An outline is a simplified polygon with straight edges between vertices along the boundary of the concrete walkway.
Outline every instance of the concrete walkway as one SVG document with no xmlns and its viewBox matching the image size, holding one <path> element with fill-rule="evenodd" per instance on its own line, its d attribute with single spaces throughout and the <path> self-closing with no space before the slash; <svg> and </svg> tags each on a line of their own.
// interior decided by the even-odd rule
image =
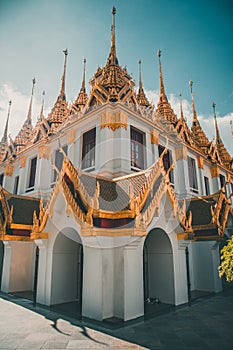
<svg viewBox="0 0 233 350">
<path fill-rule="evenodd" d="M 114 330 L 105 329 L 100 325 L 93 324 L 88 322 L 80 321 L 64 316 L 43 307 L 38 306 L 34 308 L 31 302 L 25 299 L 18 299 L 0 292 L 0 349 L 79 349 L 116 349 L 120 350 L 141 349 L 168 349 L 172 350 L 193 349 L 229 350 L 233 348 L 233 289 L 229 288 L 224 292 L 212 297 L 200 299 L 194 302 L 191 307 L 185 306 L 173 309 L 168 313 L 145 320 L 139 321 Z"/>
</svg>

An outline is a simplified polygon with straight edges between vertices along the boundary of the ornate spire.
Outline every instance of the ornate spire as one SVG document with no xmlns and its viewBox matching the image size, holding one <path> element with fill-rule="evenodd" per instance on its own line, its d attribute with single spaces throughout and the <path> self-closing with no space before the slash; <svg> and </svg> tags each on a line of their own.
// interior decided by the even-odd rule
<svg viewBox="0 0 233 350">
<path fill-rule="evenodd" d="M 113 5 L 112 12 L 112 17 L 111 34 L 111 47 L 110 52 L 107 63 L 110 64 L 118 64 L 118 60 L 116 56 L 116 51 L 115 34 L 115 19 L 116 9 Z"/>
<path fill-rule="evenodd" d="M 65 94 L 65 85 L 66 71 L 67 59 L 68 53 L 68 49 L 64 50 L 63 49 L 64 56 L 65 54 L 64 63 L 64 68 L 63 72 L 62 79 L 61 78 L 62 82 L 61 87 L 60 94 L 63 98 L 64 100 L 66 99 Z"/>
<path fill-rule="evenodd" d="M 62 77 L 62 81 L 60 93 L 49 115 L 48 116 L 48 120 L 51 130 L 50 128 L 50 133 L 55 133 L 58 126 L 62 123 L 68 118 L 69 112 L 66 100 L 65 91 L 65 85 L 66 67 L 68 51 L 66 48 L 66 50 L 62 50 L 65 56 L 64 64 L 64 68 Z"/>
<path fill-rule="evenodd" d="M 42 103 L 41 108 L 40 115 L 38 119 L 41 120 L 43 119 L 44 115 L 43 116 L 44 105 L 44 101 L 45 91 L 43 91 L 42 94 L 43 98 L 42 96 Z"/>
<path fill-rule="evenodd" d="M 182 104 L 182 95 L 183 94 L 179 93 L 180 99 L 180 120 L 183 121 L 184 121 L 184 118 Z"/>
<path fill-rule="evenodd" d="M 88 98 L 86 91 L 85 84 L 85 76 L 86 64 L 86 60 L 84 57 L 83 64 L 83 77 L 80 91 L 74 103 L 72 104 L 71 109 L 71 114 L 75 114 L 76 113 L 84 108 L 87 102 Z"/>
<path fill-rule="evenodd" d="M 8 129 L 9 119 L 11 107 L 12 101 L 9 101 L 9 105 L 8 110 L 7 118 L 5 126 L 4 134 L 1 140 L 1 143 L 7 143 L 8 133 Z"/>
<path fill-rule="evenodd" d="M 137 100 L 140 105 L 147 107 L 149 106 L 149 102 L 145 95 L 143 88 L 142 81 L 141 64 L 141 60 L 138 61 L 139 67 L 139 88 L 137 96 Z"/>
<path fill-rule="evenodd" d="M 233 165 L 231 156 L 230 155 L 226 149 L 224 145 L 220 136 L 220 134 L 217 121 L 216 112 L 216 105 L 213 101 L 212 107 L 213 107 L 215 123 L 216 133 L 216 144 L 217 150 L 219 154 L 220 158 L 224 165 L 228 165 L 231 169 Z"/>
<path fill-rule="evenodd" d="M 196 145 L 201 148 L 204 153 L 208 152 L 207 151 L 207 147 L 209 146 L 210 142 L 201 127 L 198 119 L 197 116 L 194 100 L 194 96 L 192 86 L 193 88 L 193 83 L 190 79 L 190 82 L 189 82 L 192 99 L 193 118 L 191 130 L 192 134 L 192 138 Z"/>
<path fill-rule="evenodd" d="M 165 93 L 162 71 L 162 66 L 160 56 L 161 58 L 161 52 L 159 49 L 157 54 L 158 56 L 159 65 L 160 77 L 160 96 L 159 101 L 157 107 L 156 114 L 162 119 L 174 124 L 177 122 L 177 118 L 169 102 Z"/>
<path fill-rule="evenodd" d="M 34 87 L 36 82 L 35 78 L 33 78 L 32 83 L 32 89 L 31 96 L 30 100 L 28 113 L 27 118 L 25 122 L 26 124 L 31 125 L 32 123 L 32 104 L 34 91 Z"/>
</svg>

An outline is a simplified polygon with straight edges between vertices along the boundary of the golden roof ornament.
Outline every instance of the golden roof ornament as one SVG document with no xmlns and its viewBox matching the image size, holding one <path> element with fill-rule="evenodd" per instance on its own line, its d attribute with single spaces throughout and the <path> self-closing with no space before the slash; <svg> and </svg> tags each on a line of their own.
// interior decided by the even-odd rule
<svg viewBox="0 0 233 350">
<path fill-rule="evenodd" d="M 213 101 L 212 105 L 214 113 L 215 126 L 216 132 L 216 147 L 220 158 L 223 164 L 231 168 L 232 169 L 233 162 L 231 161 L 233 160 L 228 152 L 225 147 L 220 136 L 220 134 L 217 121 L 216 110 L 216 105 Z"/>
<path fill-rule="evenodd" d="M 32 124 L 32 106 L 34 91 L 34 87 L 36 82 L 35 78 L 33 78 L 32 83 L 32 89 L 31 96 L 30 100 L 28 113 L 27 118 L 25 123 L 29 124 L 28 125 Z"/>
<path fill-rule="evenodd" d="M 161 119 L 162 120 L 167 121 L 173 124 L 176 124 L 177 120 L 177 117 L 174 112 L 169 102 L 168 101 L 165 91 L 163 77 L 162 71 L 161 56 L 161 50 L 158 50 L 157 54 L 159 63 L 160 81 L 160 95 L 159 100 L 157 106 L 156 113 Z"/>
<path fill-rule="evenodd" d="M 192 123 L 191 132 L 192 138 L 193 140 L 200 149 L 205 153 L 207 152 L 207 148 L 210 144 L 210 142 L 207 137 L 200 125 L 197 115 L 194 101 L 193 86 L 193 82 L 191 79 L 189 82 L 192 99 L 193 120 Z"/>
<path fill-rule="evenodd" d="M 137 100 L 139 105 L 147 107 L 149 106 L 149 102 L 148 99 L 147 99 L 143 89 L 142 81 L 141 64 L 141 60 L 138 61 L 139 67 L 139 87 L 137 96 Z"/>
<path fill-rule="evenodd" d="M 71 114 L 77 113 L 77 112 L 82 110 L 85 106 L 87 102 L 88 98 L 86 91 L 85 82 L 86 64 L 86 60 L 84 57 L 83 64 L 83 75 L 81 87 L 80 91 L 74 103 L 72 104 L 71 109 Z"/>
<path fill-rule="evenodd" d="M 5 128 L 3 136 L 1 140 L 1 143 L 7 143 L 8 133 L 8 128 L 9 122 L 10 112 L 12 103 L 11 99 L 8 104 L 9 105 L 8 108 L 7 118 L 5 126 Z"/>
<path fill-rule="evenodd" d="M 49 115 L 47 120 L 48 120 L 50 127 L 50 134 L 56 133 L 56 130 L 60 124 L 61 124 L 68 118 L 69 114 L 68 106 L 67 104 L 65 92 L 65 86 L 66 68 L 68 51 L 67 49 L 63 50 L 64 56 L 65 54 L 64 62 L 64 66 L 62 78 L 62 82 L 61 86 L 60 93 Z"/>
<path fill-rule="evenodd" d="M 180 101 L 180 120 L 183 121 L 184 121 L 184 118 L 182 104 L 182 95 L 183 94 L 179 93 Z"/>
<path fill-rule="evenodd" d="M 111 47 L 109 56 L 107 62 L 107 64 L 118 64 L 118 60 L 116 56 L 116 46 L 115 29 L 115 19 L 116 9 L 113 5 L 112 12 L 112 17 L 111 34 Z"/>
</svg>

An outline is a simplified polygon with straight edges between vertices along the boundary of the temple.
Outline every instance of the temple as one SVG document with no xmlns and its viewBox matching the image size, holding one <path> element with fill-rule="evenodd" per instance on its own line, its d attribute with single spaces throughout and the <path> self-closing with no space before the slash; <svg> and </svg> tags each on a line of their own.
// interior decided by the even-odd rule
<svg viewBox="0 0 233 350">
<path fill-rule="evenodd" d="M 209 141 L 198 119 L 194 98 L 192 80 L 190 84 L 193 116 L 191 128 L 187 124 L 180 93 L 180 116 L 176 115 L 166 95 L 162 68 L 161 51 L 158 51 L 158 80 L 160 84 L 160 96 L 156 107 L 149 101 L 143 88 L 142 63 L 139 59 L 139 82 L 137 91 L 133 79 L 126 69 L 121 66 L 117 58 L 115 24 L 116 10 L 113 6 L 112 16 L 110 52 L 104 66 L 98 68 L 90 82 L 90 93 L 86 89 L 86 58 L 83 62 L 83 77 L 77 97 L 72 104 L 68 104 L 65 91 L 68 50 L 64 50 L 64 64 L 60 92 L 48 116 L 44 115 L 44 92 L 40 115 L 35 126 L 32 125 L 32 108 L 35 83 L 34 78 L 27 116 L 15 139 L 9 137 L 9 120 L 11 112 L 11 100 L 0 146 L 0 289 L 6 293 L 33 293 L 34 302 L 53 307 L 72 306 L 79 316 L 101 321 L 112 320 L 127 321 L 145 315 L 155 300 L 161 304 L 180 305 L 189 302 L 194 293 L 221 292 L 222 282 L 218 275 L 219 255 L 219 245 L 233 234 L 233 160 L 223 143 L 218 125 L 214 103 L 213 117 L 216 128 L 216 141 Z"/>
</svg>

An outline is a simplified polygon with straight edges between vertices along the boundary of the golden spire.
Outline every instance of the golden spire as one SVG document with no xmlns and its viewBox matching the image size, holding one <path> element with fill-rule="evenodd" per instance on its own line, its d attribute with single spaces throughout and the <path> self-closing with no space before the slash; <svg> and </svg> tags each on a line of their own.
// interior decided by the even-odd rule
<svg viewBox="0 0 233 350">
<path fill-rule="evenodd" d="M 191 79 L 189 82 L 191 94 L 192 100 L 193 117 L 193 122 L 196 121 L 197 121 L 197 116 L 194 100 L 194 96 L 192 86 L 193 86 L 193 82 Z"/>
<path fill-rule="evenodd" d="M 34 87 L 36 82 L 35 78 L 33 78 L 32 83 L 32 89 L 31 96 L 30 100 L 28 113 L 27 118 L 25 123 L 29 125 L 33 124 L 32 123 L 32 104 L 34 91 Z"/>
<path fill-rule="evenodd" d="M 214 113 L 215 126 L 216 130 L 216 143 L 220 141 L 221 140 L 219 131 L 217 122 L 216 111 L 216 105 L 213 101 L 212 105 Z"/>
<path fill-rule="evenodd" d="M 137 100 L 140 105 L 147 107 L 149 106 L 149 102 L 148 99 L 147 99 L 143 89 L 142 81 L 141 66 L 141 60 L 138 61 L 139 67 L 139 88 L 138 93 L 136 97 L 137 97 Z"/>
<path fill-rule="evenodd" d="M 160 99 L 161 103 L 163 101 L 167 101 L 165 102 L 169 101 L 167 99 L 167 95 L 166 97 L 165 91 L 163 79 L 162 69 L 161 58 L 160 60 L 161 54 L 161 50 L 158 50 L 158 59 L 159 63 L 160 77 Z"/>
<path fill-rule="evenodd" d="M 161 58 L 161 52 L 162 51 L 158 50 L 158 56 L 160 75 L 160 96 L 156 111 L 157 116 L 171 123 L 176 124 L 177 122 L 177 117 L 174 112 L 169 102 L 165 93 L 162 71 L 162 66 L 160 56 Z"/>
<path fill-rule="evenodd" d="M 224 145 L 220 136 L 220 134 L 217 122 L 216 111 L 216 104 L 213 102 L 212 106 L 214 111 L 214 115 L 216 132 L 216 145 L 218 153 L 223 164 L 229 166 L 232 170 L 232 159 L 230 155 L 226 149 Z"/>
<path fill-rule="evenodd" d="M 180 99 L 180 120 L 184 121 L 184 118 L 182 104 L 182 95 L 183 94 L 179 93 Z"/>
<path fill-rule="evenodd" d="M 9 105 L 8 110 L 7 119 L 5 127 L 4 134 L 1 140 L 2 143 L 7 143 L 8 133 L 8 129 L 9 119 L 11 107 L 12 101 L 9 101 Z"/>
<path fill-rule="evenodd" d="M 86 92 L 85 85 L 85 78 L 86 64 L 86 60 L 84 57 L 83 64 L 83 74 L 82 85 L 81 90 L 84 92 Z"/>
<path fill-rule="evenodd" d="M 42 94 L 43 98 L 42 96 L 42 103 L 41 108 L 40 115 L 38 119 L 41 120 L 43 119 L 43 115 L 44 105 L 44 101 L 45 91 L 43 91 Z"/>
<path fill-rule="evenodd" d="M 116 9 L 113 5 L 112 12 L 112 17 L 111 34 L 111 47 L 110 52 L 107 63 L 110 64 L 118 64 L 118 60 L 116 56 L 116 51 L 115 34 L 115 19 Z"/>
<path fill-rule="evenodd" d="M 60 95 L 62 95 L 63 99 L 65 99 L 65 84 L 66 70 L 67 58 L 68 54 L 68 50 L 66 49 L 67 50 L 63 50 L 64 56 L 65 54 L 64 64 L 64 68 L 62 78 L 62 82 L 61 86 Z"/>
</svg>

